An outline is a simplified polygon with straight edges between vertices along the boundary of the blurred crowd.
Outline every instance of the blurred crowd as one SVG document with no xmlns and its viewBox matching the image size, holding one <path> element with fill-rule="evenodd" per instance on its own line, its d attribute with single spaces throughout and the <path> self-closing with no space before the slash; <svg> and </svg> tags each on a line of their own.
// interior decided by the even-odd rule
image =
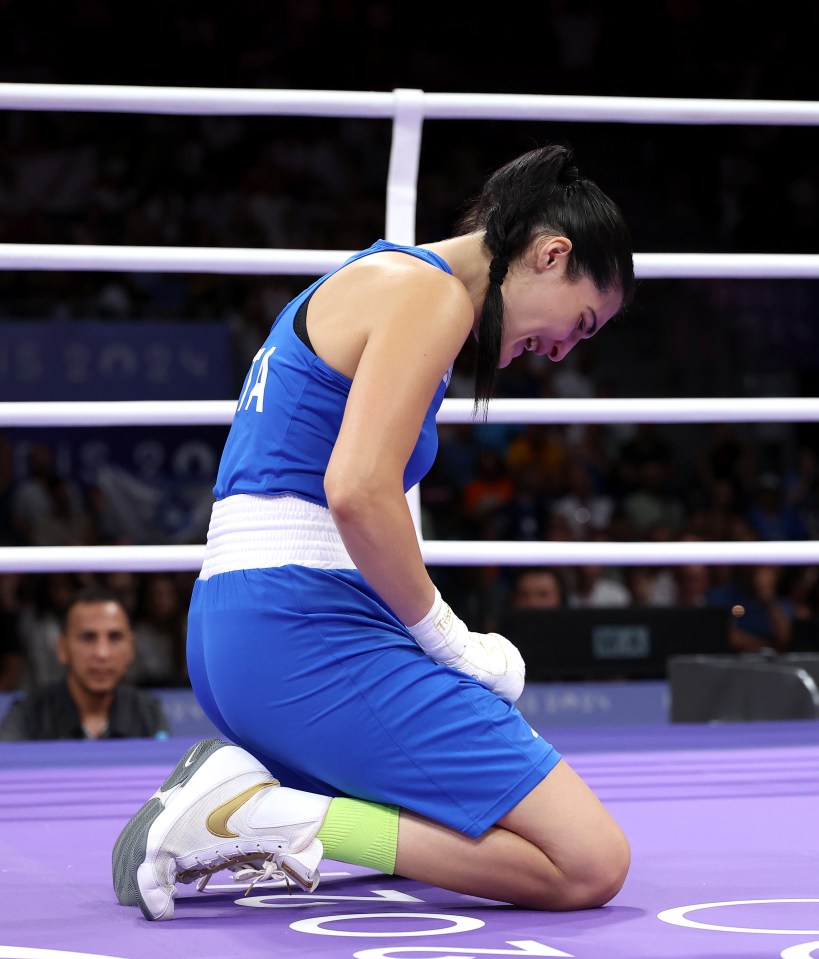
<svg viewBox="0 0 819 959">
<path fill-rule="evenodd" d="M 428 539 L 544 541 L 768 541 L 816 539 L 819 529 L 819 463 L 814 445 L 797 446 L 793 460 L 744 439 L 739 425 L 721 424 L 701 428 L 702 443 L 696 456 L 686 456 L 675 443 L 672 430 L 649 425 L 608 427 L 539 425 L 509 426 L 458 424 L 441 426 L 439 458 L 420 488 L 423 531 Z M 137 652 L 127 678 L 141 686 L 186 685 L 184 648 L 187 608 L 195 573 L 123 572 L 103 574 L 0 574 L 0 632 L 8 654 L 0 689 L 51 681 L 61 668 L 55 655 L 61 610 L 78 588 L 97 584 L 117 590 L 134 625 Z M 719 605 L 743 610 L 730 641 L 735 651 L 790 650 L 794 621 L 819 625 L 819 570 L 814 566 L 688 564 L 666 566 L 571 566 L 551 571 L 553 587 L 548 605 L 588 607 Z M 28 476 L 9 482 L 3 500 L 2 541 L 19 545 L 77 545 L 129 543 L 128 535 L 99 520 L 97 492 L 57 473 L 45 446 L 33 445 Z M 433 577 L 462 617 L 482 630 L 495 629 L 516 597 L 521 570 L 514 566 L 445 566 L 433 568 Z"/>
<path fill-rule="evenodd" d="M 819 530 L 819 463 L 814 445 L 799 446 L 793 463 L 784 458 L 774 468 L 758 446 L 745 440 L 737 425 L 717 424 L 699 430 L 702 444 L 691 457 L 674 444 L 674 431 L 649 425 L 612 428 L 597 426 L 568 427 L 533 425 L 500 431 L 495 427 L 446 426 L 438 464 L 420 488 L 426 536 L 443 539 L 587 542 L 655 542 L 770 541 L 815 539 Z M 526 598 L 526 607 L 720 606 L 738 611 L 730 647 L 739 652 L 769 648 L 782 652 L 791 648 L 794 621 L 804 622 L 804 642 L 819 622 L 818 571 L 815 566 L 696 563 L 661 566 L 568 566 L 548 571 L 549 589 L 544 586 L 546 570 L 537 570 L 545 599 Z M 438 570 L 448 594 L 460 592 L 464 615 L 490 629 L 497 626 L 510 604 L 521 607 L 520 578 L 534 571 L 510 567 Z"/>
<path fill-rule="evenodd" d="M 240 1 L 218 10 L 175 0 L 131 8 L 105 0 L 81 0 L 37 19 L 21 0 L 0 0 L 0 82 L 87 83 L 386 91 L 413 86 L 427 91 L 819 100 L 819 76 L 812 67 L 817 8 L 802 8 L 797 29 L 789 18 L 751 18 L 744 6 L 683 0 L 628 5 L 550 0 L 513 17 L 469 18 L 439 6 L 430 20 L 416 4 Z M 291 117 L 159 116 L 0 110 L 0 242 L 355 250 L 383 235 L 391 127 L 389 121 Z M 815 427 L 809 424 L 684 426 L 480 425 L 442 425 L 439 459 L 420 489 L 425 534 L 444 539 L 676 541 L 815 539 L 819 528 L 819 473 Z M 425 124 L 418 189 L 417 239 L 423 243 L 449 234 L 463 202 L 491 170 L 530 143 L 563 138 L 576 146 L 584 173 L 596 179 L 623 206 L 639 252 L 814 252 L 819 209 L 819 173 L 809 127 L 437 121 Z M 509 397 L 651 397 L 819 395 L 816 281 L 736 280 L 643 281 L 634 310 L 558 367 L 525 359 L 501 373 L 500 394 Z M 231 374 L 236 389 L 277 311 L 312 277 L 0 271 L 0 321 L 181 321 L 226 324 L 232 332 Z M 44 683 L 59 669 L 53 654 L 60 608 L 81 585 L 109 585 L 122 594 L 138 640 L 130 678 L 139 685 L 184 685 L 184 623 L 194 574 L 125 573 L 0 575 L 1 690 Z M 793 622 L 819 618 L 819 577 L 816 568 L 695 565 L 642 568 L 568 567 L 557 572 L 560 602 L 571 606 L 724 604 L 744 609 L 733 648 L 788 647 Z M 0 544 L 61 545 L 129 542 L 97 486 L 63 469 L 47 444 L 31 443 L 25 457 L 12 455 L 13 437 L 0 429 Z M 516 594 L 518 569 L 439 566 L 433 573 L 455 609 L 477 628 L 491 629 Z M 468 350 L 457 364 L 449 396 L 470 396 Z M 0 372 L 16 361 L 0 347 Z"/>
</svg>

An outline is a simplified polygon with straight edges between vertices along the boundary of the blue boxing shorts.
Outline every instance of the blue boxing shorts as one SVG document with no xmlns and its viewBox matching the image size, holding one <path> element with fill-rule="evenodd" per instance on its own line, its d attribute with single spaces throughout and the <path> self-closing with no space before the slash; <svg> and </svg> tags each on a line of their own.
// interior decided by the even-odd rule
<svg viewBox="0 0 819 959">
<path fill-rule="evenodd" d="M 430 660 L 357 570 L 286 566 L 225 572 L 195 582 L 188 619 L 188 667 L 193 688 L 205 713 L 223 735 L 252 753 L 285 785 L 333 796 L 348 796 L 404 808 L 476 839 L 508 812 L 544 778 L 562 757 L 529 726 L 519 711 L 469 676 Z"/>
</svg>

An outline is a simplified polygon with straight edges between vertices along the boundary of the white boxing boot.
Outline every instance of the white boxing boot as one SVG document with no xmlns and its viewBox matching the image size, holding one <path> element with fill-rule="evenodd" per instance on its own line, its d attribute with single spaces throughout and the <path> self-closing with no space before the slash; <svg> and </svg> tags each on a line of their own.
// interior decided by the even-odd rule
<svg viewBox="0 0 819 959">
<path fill-rule="evenodd" d="M 331 798 L 281 786 L 263 765 L 241 747 L 218 740 L 207 740 L 190 748 L 166 782 L 125 826 L 113 850 L 114 885 L 121 903 L 138 904 L 147 920 L 161 920 L 173 918 L 176 883 L 198 881 L 201 890 L 213 873 L 229 868 L 240 881 L 288 877 L 308 892 L 315 889 L 319 881 L 318 866 L 324 852 L 321 842 L 316 837 L 328 810 Z"/>
</svg>

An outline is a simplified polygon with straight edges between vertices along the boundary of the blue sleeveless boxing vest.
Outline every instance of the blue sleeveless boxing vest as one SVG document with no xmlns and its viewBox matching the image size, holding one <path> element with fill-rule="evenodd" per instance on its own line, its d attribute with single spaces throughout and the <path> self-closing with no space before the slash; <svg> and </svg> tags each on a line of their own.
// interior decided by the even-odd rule
<svg viewBox="0 0 819 959">
<path fill-rule="evenodd" d="M 223 453 L 213 491 L 217 501 L 233 494 L 294 495 L 326 507 L 323 479 L 339 430 L 352 381 L 317 357 L 294 331 L 294 321 L 299 310 L 323 281 L 347 264 L 370 254 L 386 251 L 403 251 L 451 274 L 449 264 L 429 250 L 379 240 L 370 247 L 353 255 L 342 265 L 317 280 L 282 309 L 261 349 L 257 353 L 246 376 Z M 423 421 L 419 437 L 404 472 L 404 491 L 410 490 L 429 471 L 437 452 L 438 440 L 435 420 L 451 376 L 451 369 L 440 384 Z"/>
</svg>

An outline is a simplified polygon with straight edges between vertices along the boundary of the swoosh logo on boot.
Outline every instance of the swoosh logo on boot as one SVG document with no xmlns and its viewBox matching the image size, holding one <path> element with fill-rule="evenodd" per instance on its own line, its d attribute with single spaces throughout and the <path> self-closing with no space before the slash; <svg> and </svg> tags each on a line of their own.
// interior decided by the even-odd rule
<svg viewBox="0 0 819 959">
<path fill-rule="evenodd" d="M 227 824 L 229 818 L 243 805 L 257 793 L 268 787 L 280 785 L 276 779 L 255 784 L 218 807 L 210 813 L 206 821 L 206 826 L 209 832 L 220 838 L 238 838 L 239 834 L 230 830 Z"/>
</svg>

